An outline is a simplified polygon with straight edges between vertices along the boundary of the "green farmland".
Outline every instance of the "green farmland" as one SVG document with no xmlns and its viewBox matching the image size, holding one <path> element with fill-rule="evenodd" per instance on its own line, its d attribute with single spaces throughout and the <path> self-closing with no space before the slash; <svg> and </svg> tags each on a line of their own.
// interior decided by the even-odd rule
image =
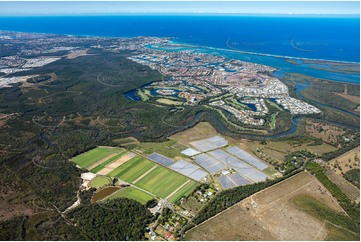
<svg viewBox="0 0 361 242">
<path fill-rule="evenodd" d="M 143 204 L 144 204 L 148 201 L 154 198 L 154 197 L 149 194 L 134 187 L 126 187 L 117 191 L 106 198 L 107 199 L 111 199 L 123 197 L 125 198 L 129 198 L 137 201 Z"/>
<path fill-rule="evenodd" d="M 115 169 L 108 174 L 107 175 L 111 177 L 116 177 L 127 182 L 132 182 L 156 165 L 155 163 L 143 157 L 139 156 L 137 156 L 128 161 Z"/>
<path fill-rule="evenodd" d="M 105 175 L 95 177 L 89 184 L 92 187 L 98 189 L 111 184 L 111 178 L 117 178 L 128 183 L 134 184 L 133 186 L 124 188 L 108 196 L 107 199 L 110 198 L 126 197 L 144 203 L 153 198 L 152 194 L 157 197 L 164 198 L 170 197 L 170 202 L 176 202 L 183 196 L 189 195 L 194 189 L 198 183 L 176 172 L 162 166 L 142 156 L 138 155 L 115 168 Z M 75 157 L 70 160 L 93 173 L 97 173 L 103 169 L 108 165 L 113 163 L 129 153 L 129 151 L 121 148 L 103 147 L 98 147 Z M 154 149 L 156 145 L 152 143 L 148 143 L 150 149 Z M 168 145 L 175 145 L 173 141 Z M 185 185 L 178 191 L 176 190 Z"/>
<path fill-rule="evenodd" d="M 162 198 L 165 198 L 173 192 L 188 180 L 186 177 L 163 167 L 159 166 L 153 170 L 134 185 L 136 185 Z"/>
<path fill-rule="evenodd" d="M 195 181 L 191 181 L 186 185 L 168 200 L 172 203 L 173 203 L 177 202 L 182 196 L 186 197 L 191 194 L 196 187 L 197 187 L 198 183 L 195 182 Z"/>
<path fill-rule="evenodd" d="M 128 153 L 128 151 L 122 151 L 122 152 L 112 157 L 105 161 L 101 164 L 100 164 L 94 168 L 92 169 L 91 170 L 92 173 L 96 173 L 103 169 L 104 167 L 113 162 L 117 160 Z"/>
<path fill-rule="evenodd" d="M 90 166 L 109 155 L 115 153 L 117 153 L 123 150 L 124 149 L 119 148 L 99 147 L 96 148 L 91 150 L 75 157 L 71 160 L 81 167 L 86 168 Z"/>
</svg>

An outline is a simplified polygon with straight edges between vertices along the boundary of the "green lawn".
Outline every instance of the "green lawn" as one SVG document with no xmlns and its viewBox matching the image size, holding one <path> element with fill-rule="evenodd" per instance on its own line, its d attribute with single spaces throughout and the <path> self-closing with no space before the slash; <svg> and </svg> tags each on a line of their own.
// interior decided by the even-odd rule
<svg viewBox="0 0 361 242">
<path fill-rule="evenodd" d="M 98 147 L 96 148 L 91 150 L 77 156 L 71 159 L 71 161 L 75 162 L 78 165 L 84 168 L 86 168 L 90 166 L 103 158 L 113 153 L 115 153 L 120 151 L 123 149 L 117 148 L 112 148 Z"/>
<path fill-rule="evenodd" d="M 189 179 L 177 173 L 160 166 L 152 171 L 136 183 L 137 186 L 146 190 L 162 198 L 165 198 L 174 191 Z"/>
<path fill-rule="evenodd" d="M 111 199 L 123 197 L 132 199 L 144 204 L 149 200 L 153 199 L 154 197 L 149 194 L 138 189 L 134 187 L 126 187 L 119 190 L 108 197 L 105 199 Z"/>
<path fill-rule="evenodd" d="M 100 164 L 91 170 L 92 173 L 96 173 L 101 170 L 107 165 L 117 160 L 128 153 L 129 152 L 125 150 L 116 155 L 105 161 L 101 164 Z"/>
<path fill-rule="evenodd" d="M 118 167 L 112 171 L 108 174 L 107 175 L 111 177 L 116 177 L 127 182 L 132 182 L 156 165 L 155 163 L 141 156 L 138 156 L 131 159 L 119 167 Z"/>
<path fill-rule="evenodd" d="M 91 180 L 89 185 L 94 188 L 98 188 L 111 183 L 111 179 L 109 177 L 101 176 L 97 176 Z"/>
<path fill-rule="evenodd" d="M 272 131 L 273 130 L 274 130 L 276 126 L 276 117 L 278 114 L 278 112 L 274 113 L 271 115 L 271 117 L 269 125 Z"/>
<path fill-rule="evenodd" d="M 169 199 L 170 202 L 173 203 L 177 202 L 182 196 L 186 197 L 191 194 L 198 184 L 197 182 L 193 181 L 191 181 L 178 192 Z"/>
</svg>

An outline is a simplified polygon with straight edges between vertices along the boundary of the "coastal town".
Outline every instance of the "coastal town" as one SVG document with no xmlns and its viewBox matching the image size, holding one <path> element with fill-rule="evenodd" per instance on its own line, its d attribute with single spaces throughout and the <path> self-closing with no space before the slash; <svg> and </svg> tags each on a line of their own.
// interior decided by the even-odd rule
<svg viewBox="0 0 361 242">
<path fill-rule="evenodd" d="M 288 111 L 293 115 L 297 115 L 320 114 L 321 110 L 301 100 L 289 96 L 288 87 L 280 80 L 271 74 L 277 69 L 269 66 L 237 60 L 229 60 L 224 57 L 211 54 L 199 53 L 185 50 L 181 51 L 166 51 L 161 47 L 165 46 L 169 48 L 173 44 L 165 44 L 138 49 L 137 54 L 127 58 L 133 61 L 147 66 L 162 73 L 167 79 L 159 82 L 154 82 L 139 89 L 137 92 L 141 96 L 143 101 L 153 98 L 161 98 L 163 103 L 171 105 L 204 105 L 213 108 L 223 110 L 235 117 L 239 123 L 256 126 L 261 126 L 265 124 L 265 118 L 269 113 L 268 106 L 270 102 Z"/>
<path fill-rule="evenodd" d="M 271 75 L 276 69 L 269 66 L 227 58 L 219 55 L 197 52 L 185 49 L 177 50 L 181 45 L 172 42 L 170 38 L 145 37 L 123 38 L 82 37 L 17 33 L 2 31 L 0 35 L 1 40 L 10 40 L 7 47 L 11 47 L 12 43 L 16 43 L 17 38 L 26 37 L 28 41 L 26 46 L 17 55 L 0 57 L 0 88 L 8 87 L 14 83 L 23 82 L 35 76 L 20 75 L 21 73 L 56 62 L 64 58 L 75 58 L 79 56 L 86 55 L 89 48 L 106 50 L 112 52 L 133 51 L 128 59 L 149 67 L 160 72 L 164 76 L 163 80 L 151 83 L 136 90 L 136 95 L 143 101 L 155 100 L 168 105 L 202 105 L 214 109 L 222 110 L 231 115 L 237 120 L 238 124 L 244 124 L 256 126 L 261 126 L 265 124 L 267 115 L 270 115 L 268 106 L 272 103 L 288 111 L 293 115 L 320 114 L 321 110 L 303 101 L 289 96 L 288 88 L 281 80 Z"/>
</svg>

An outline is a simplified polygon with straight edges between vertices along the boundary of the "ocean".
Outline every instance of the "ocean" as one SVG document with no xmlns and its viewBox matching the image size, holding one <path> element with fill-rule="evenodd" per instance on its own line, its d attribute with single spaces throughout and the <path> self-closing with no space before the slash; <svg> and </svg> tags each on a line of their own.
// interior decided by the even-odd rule
<svg viewBox="0 0 361 242">
<path fill-rule="evenodd" d="M 234 16 L 218 15 L 220 16 L 204 15 L 122 15 L 118 16 L 31 16 L 24 17 L 6 16 L 0 17 L 0 30 L 62 34 L 119 37 L 145 36 L 174 37 L 175 42 L 200 46 L 206 46 L 218 50 L 231 50 L 242 58 L 255 59 L 261 63 L 268 64 L 274 60 L 276 65 L 272 65 L 281 68 L 277 62 L 280 57 L 300 58 L 360 63 L 360 21 L 359 17 L 312 16 L 246 16 L 242 15 Z M 355 74 L 352 80 L 347 80 L 342 77 L 335 80 L 359 83 L 359 75 Z M 333 74 L 342 75 L 334 72 L 327 72 L 331 78 Z M 314 69 L 310 72 L 321 71 Z"/>
</svg>

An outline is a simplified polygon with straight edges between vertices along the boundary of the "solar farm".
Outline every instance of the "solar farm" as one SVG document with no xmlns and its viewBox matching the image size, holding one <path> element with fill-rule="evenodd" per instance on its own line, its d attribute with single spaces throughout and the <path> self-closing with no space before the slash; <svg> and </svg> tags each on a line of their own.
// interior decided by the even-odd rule
<svg viewBox="0 0 361 242">
<path fill-rule="evenodd" d="M 194 161 L 196 163 L 204 169 L 210 174 L 215 174 L 224 171 L 234 170 L 236 173 L 228 174 L 223 174 L 217 177 L 218 180 L 224 188 L 230 188 L 263 181 L 270 177 L 261 171 L 269 167 L 259 159 L 253 156 L 247 152 L 236 146 L 224 149 L 225 146 L 228 146 L 228 141 L 219 136 L 213 136 L 213 137 L 191 142 L 188 144 L 194 148 L 189 148 L 181 152 L 191 157 Z"/>
</svg>

